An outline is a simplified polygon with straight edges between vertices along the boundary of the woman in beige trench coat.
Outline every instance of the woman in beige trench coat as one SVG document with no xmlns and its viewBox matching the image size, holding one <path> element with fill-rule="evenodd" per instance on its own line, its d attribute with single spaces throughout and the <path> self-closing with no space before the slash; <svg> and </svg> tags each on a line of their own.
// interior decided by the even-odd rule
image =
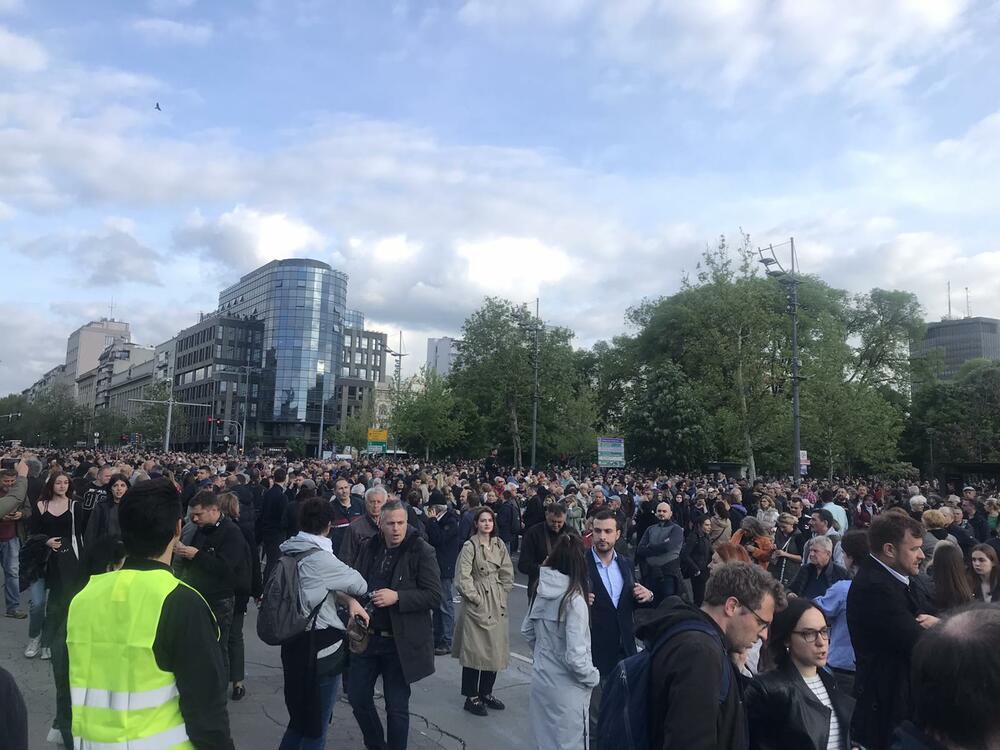
<svg viewBox="0 0 1000 750">
<path fill-rule="evenodd" d="M 458 562 L 456 589 L 463 599 L 456 625 L 452 653 L 462 664 L 462 695 L 466 697 L 465 710 L 480 716 L 488 715 L 487 708 L 503 710 L 505 705 L 492 694 L 497 672 L 507 668 L 509 658 L 508 600 L 513 584 L 513 566 L 505 545 L 496 533 L 495 515 L 489 507 L 483 507 L 476 510 L 473 521 L 475 533 L 463 546 Z"/>
</svg>

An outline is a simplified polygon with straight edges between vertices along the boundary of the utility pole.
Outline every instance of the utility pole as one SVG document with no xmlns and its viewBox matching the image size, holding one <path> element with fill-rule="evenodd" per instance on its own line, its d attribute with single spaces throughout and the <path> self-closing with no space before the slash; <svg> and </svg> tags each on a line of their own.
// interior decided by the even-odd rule
<svg viewBox="0 0 1000 750">
<path fill-rule="evenodd" d="M 401 395 L 401 361 L 403 357 L 409 355 L 402 352 L 403 347 L 402 332 L 400 329 L 398 350 L 394 351 L 386 347 L 386 353 L 395 358 L 394 372 L 395 386 L 395 391 L 394 404 L 393 408 L 394 412 L 398 409 Z M 396 430 L 393 430 L 393 434 L 394 450 L 398 451 L 398 435 Z"/>
<path fill-rule="evenodd" d="M 759 247 L 758 250 L 761 264 L 765 266 L 767 276 L 775 279 L 786 288 L 787 310 L 791 319 L 791 372 L 793 432 L 792 437 L 792 481 L 797 486 L 801 481 L 800 408 L 799 395 L 799 387 L 801 379 L 798 340 L 798 312 L 797 289 L 800 282 L 797 272 L 797 257 L 795 251 L 794 238 L 789 239 L 791 263 L 790 269 L 786 270 L 777 259 L 773 245 L 769 245 L 767 257 Z"/>
<path fill-rule="evenodd" d="M 166 404 L 167 408 L 165 432 L 164 436 L 163 447 L 164 453 L 169 452 L 170 446 L 170 439 L 172 419 L 172 410 L 174 405 L 201 408 L 211 408 L 210 404 L 183 402 L 176 402 L 171 395 L 168 399 L 162 400 L 136 399 L 129 399 L 129 402 L 145 403 L 152 404 Z"/>
</svg>

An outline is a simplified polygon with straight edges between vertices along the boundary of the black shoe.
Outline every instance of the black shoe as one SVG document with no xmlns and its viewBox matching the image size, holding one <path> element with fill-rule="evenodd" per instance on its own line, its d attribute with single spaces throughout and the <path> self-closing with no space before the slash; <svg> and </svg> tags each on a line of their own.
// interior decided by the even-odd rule
<svg viewBox="0 0 1000 750">
<path fill-rule="evenodd" d="M 440 646 L 434 648 L 434 654 L 437 656 L 450 654 L 451 648 L 447 646 Z"/>
<path fill-rule="evenodd" d="M 488 716 L 488 712 L 486 707 L 480 699 L 470 697 L 466 699 L 463 709 L 477 716 Z"/>
<path fill-rule="evenodd" d="M 493 695 L 489 695 L 480 697 L 481 702 L 490 709 L 497 710 L 504 710 L 506 705 Z"/>
<path fill-rule="evenodd" d="M 246 695 L 246 689 L 244 685 L 233 686 L 231 697 L 233 701 L 239 701 L 243 699 Z"/>
</svg>

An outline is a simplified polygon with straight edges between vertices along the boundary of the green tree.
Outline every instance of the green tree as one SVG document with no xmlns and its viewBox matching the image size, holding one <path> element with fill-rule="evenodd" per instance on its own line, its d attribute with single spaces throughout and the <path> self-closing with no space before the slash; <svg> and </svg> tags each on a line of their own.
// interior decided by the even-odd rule
<svg viewBox="0 0 1000 750">
<path fill-rule="evenodd" d="M 397 437 L 400 443 L 410 452 L 422 451 L 426 460 L 430 460 L 431 454 L 454 446 L 462 438 L 463 428 L 456 400 L 445 380 L 434 372 L 424 369 L 421 373 L 407 380 L 402 386 L 398 402 L 393 412 L 390 429 Z"/>
<path fill-rule="evenodd" d="M 129 421 L 129 431 L 141 434 L 145 443 L 156 445 L 162 445 L 166 429 L 168 407 L 166 403 L 142 404 Z M 192 407 L 174 406 L 171 412 L 171 430 L 170 439 L 172 444 L 183 442 L 188 438 L 190 421 L 188 409 L 192 410 L 193 419 L 207 419 L 208 410 Z M 171 397 L 171 384 L 166 381 L 157 381 L 144 388 L 142 398 L 152 401 L 164 402 Z"/>
<path fill-rule="evenodd" d="M 463 343 L 448 383 L 456 399 L 474 404 L 477 410 L 475 433 L 485 432 L 493 440 L 500 439 L 516 466 L 522 465 L 525 446 L 530 446 L 534 389 L 534 333 L 528 329 L 540 325 L 525 305 L 516 305 L 504 299 L 487 298 L 483 306 L 467 319 L 463 327 Z M 555 446 L 557 433 L 564 429 L 558 420 L 565 411 L 562 407 L 576 395 L 575 385 L 579 377 L 574 365 L 576 359 L 571 346 L 572 332 L 562 327 L 544 326 L 538 333 L 539 400 L 538 405 L 538 446 Z M 468 415 L 467 409 L 460 408 L 458 412 Z M 463 425 L 463 430 L 470 432 L 469 426 Z"/>
<path fill-rule="evenodd" d="M 89 409 L 77 404 L 71 388 L 68 384 L 57 383 L 40 393 L 33 405 L 35 435 L 26 436 L 27 441 L 36 436 L 43 443 L 52 443 L 63 446 L 68 446 L 79 440 L 87 440 L 88 436 L 86 428 L 91 416 Z"/>
<path fill-rule="evenodd" d="M 667 358 L 654 364 L 642 367 L 624 405 L 624 432 L 626 448 L 640 465 L 678 470 L 698 470 L 708 456 L 709 448 L 708 415 L 680 366 Z"/>
<path fill-rule="evenodd" d="M 344 418 L 341 424 L 329 427 L 325 432 L 325 440 L 341 449 L 349 446 L 361 451 L 366 450 L 368 429 L 374 425 L 374 403 L 370 394 L 366 394 L 362 407 L 360 411 Z"/>
<path fill-rule="evenodd" d="M 292 437 L 286 441 L 286 449 L 290 454 L 296 458 L 302 458 L 306 456 L 307 448 L 305 441 L 302 437 Z"/>
</svg>

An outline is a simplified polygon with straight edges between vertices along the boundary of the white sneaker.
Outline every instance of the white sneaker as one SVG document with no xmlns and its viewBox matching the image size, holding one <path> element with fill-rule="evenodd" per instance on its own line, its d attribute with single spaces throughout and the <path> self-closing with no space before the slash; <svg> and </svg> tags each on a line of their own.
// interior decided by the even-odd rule
<svg viewBox="0 0 1000 750">
<path fill-rule="evenodd" d="M 25 658 L 33 658 L 37 656 L 41 648 L 40 643 L 40 637 L 30 639 L 25 649 L 24 654 Z"/>
<path fill-rule="evenodd" d="M 43 647 L 40 651 L 40 660 L 51 660 L 51 650 L 47 647 Z"/>
<path fill-rule="evenodd" d="M 58 729 L 54 728 L 50 728 L 46 740 L 47 743 L 54 744 L 61 747 L 63 746 L 63 740 L 62 733 Z"/>
</svg>

